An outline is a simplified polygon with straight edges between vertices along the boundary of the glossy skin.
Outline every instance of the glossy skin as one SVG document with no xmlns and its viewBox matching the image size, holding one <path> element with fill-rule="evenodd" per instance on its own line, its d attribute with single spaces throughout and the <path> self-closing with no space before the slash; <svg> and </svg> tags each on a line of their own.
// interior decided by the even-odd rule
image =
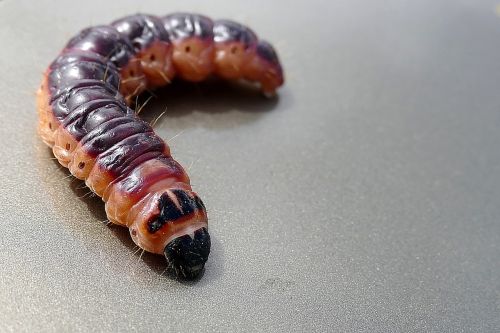
<svg viewBox="0 0 500 333">
<path fill-rule="evenodd" d="M 238 23 L 227 20 L 217 20 L 214 25 L 214 39 L 216 46 L 216 53 L 214 61 L 215 67 L 215 71 L 217 75 L 226 79 L 240 79 L 245 77 L 244 69 L 255 55 L 256 47 L 258 40 L 254 32 L 248 28 Z"/>
<path fill-rule="evenodd" d="M 174 46 L 173 53 L 173 64 L 178 74 L 182 79 L 195 82 L 201 81 L 207 78 L 213 71 L 214 44 L 213 37 L 213 22 L 208 18 L 201 15 L 182 13 L 175 13 L 162 18 L 165 28 L 170 35 Z"/>
<path fill-rule="evenodd" d="M 171 268 L 180 276 L 192 278 L 200 274 L 209 255 L 210 247 L 206 209 L 202 201 L 192 190 L 187 172 L 171 157 L 168 145 L 156 135 L 150 125 L 141 120 L 129 106 L 132 99 L 143 91 L 167 84 L 176 76 L 194 82 L 201 81 L 214 74 L 227 79 L 247 79 L 259 82 L 264 93 L 273 93 L 283 82 L 283 75 L 275 50 L 267 43 L 259 41 L 251 30 L 235 22 L 224 20 L 213 22 L 207 17 L 195 14 L 177 13 L 160 18 L 153 16 L 137 14 L 120 19 L 107 26 L 99 26 L 85 29 L 69 41 L 60 55 L 47 69 L 37 96 L 39 120 L 39 132 L 44 142 L 50 146 L 59 162 L 77 178 L 85 180 L 87 186 L 104 200 L 107 216 L 111 222 L 128 227 L 132 238 L 139 247 L 153 253 L 164 254 Z"/>
<path fill-rule="evenodd" d="M 169 33 L 165 29 L 161 20 L 157 17 L 149 15 L 141 15 L 139 14 L 126 17 L 113 22 L 111 25 L 120 33 L 123 38 L 130 40 L 135 52 L 135 56 L 139 59 L 141 71 L 148 77 L 148 85 L 151 87 L 161 86 L 170 83 L 175 75 L 175 70 L 172 64 L 172 45 Z"/>
</svg>

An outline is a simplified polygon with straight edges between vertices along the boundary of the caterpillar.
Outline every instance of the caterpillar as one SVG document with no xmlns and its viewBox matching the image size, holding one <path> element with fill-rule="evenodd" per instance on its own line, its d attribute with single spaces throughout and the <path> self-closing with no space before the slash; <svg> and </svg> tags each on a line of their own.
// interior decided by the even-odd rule
<svg viewBox="0 0 500 333">
<path fill-rule="evenodd" d="M 37 92 L 38 132 L 43 142 L 49 146 L 58 162 L 69 170 L 73 176 L 84 181 L 87 186 L 105 202 L 105 211 L 110 222 L 127 228 L 136 245 L 148 252 L 164 255 L 169 265 L 179 277 L 194 278 L 202 272 L 210 252 L 210 236 L 208 232 L 208 218 L 204 203 L 192 188 L 186 170 L 171 156 L 169 147 L 154 131 L 150 124 L 139 118 L 133 108 L 133 101 L 139 94 L 171 83 L 175 77 L 195 83 L 214 76 L 229 80 L 246 80 L 255 83 L 265 95 L 272 95 L 284 82 L 283 72 L 275 49 L 267 42 L 259 39 L 250 28 L 230 20 L 213 20 L 200 14 L 175 13 L 163 17 L 141 14 L 137 14 L 118 19 L 110 24 L 85 28 L 70 40 L 44 73 L 40 87 Z"/>
</svg>

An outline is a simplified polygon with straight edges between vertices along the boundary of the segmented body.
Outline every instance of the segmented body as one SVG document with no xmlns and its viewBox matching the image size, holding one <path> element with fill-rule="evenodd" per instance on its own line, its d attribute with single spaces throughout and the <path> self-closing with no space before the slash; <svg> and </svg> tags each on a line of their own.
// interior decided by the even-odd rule
<svg viewBox="0 0 500 333">
<path fill-rule="evenodd" d="M 273 93 L 283 82 L 283 75 L 276 53 L 270 44 L 260 40 L 249 28 L 228 20 L 213 21 L 202 15 L 178 13 L 162 17 L 138 14 L 120 19 L 107 26 L 98 26 L 85 29 L 71 39 L 61 53 L 47 69 L 37 96 L 39 120 L 38 130 L 44 142 L 51 147 L 56 158 L 77 178 L 84 180 L 87 186 L 104 200 L 109 221 L 129 228 L 132 239 L 140 248 L 153 253 L 164 254 L 172 267 L 185 276 L 196 276 L 203 268 L 210 250 L 206 208 L 198 195 L 192 190 L 188 176 L 183 168 L 171 157 L 168 145 L 156 135 L 149 124 L 141 120 L 129 106 L 134 97 L 144 91 L 168 84 L 176 76 L 189 81 L 201 81 L 212 75 L 228 79 L 244 79 L 257 82 L 265 94 Z"/>
</svg>

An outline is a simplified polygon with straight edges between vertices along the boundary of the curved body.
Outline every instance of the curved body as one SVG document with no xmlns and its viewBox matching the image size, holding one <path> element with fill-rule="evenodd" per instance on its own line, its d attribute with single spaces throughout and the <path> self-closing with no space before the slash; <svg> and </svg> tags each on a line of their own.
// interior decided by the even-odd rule
<svg viewBox="0 0 500 333">
<path fill-rule="evenodd" d="M 46 70 L 37 97 L 39 120 L 38 131 L 43 141 L 51 147 L 56 158 L 77 178 L 84 180 L 87 186 L 104 200 L 107 216 L 111 222 L 129 228 L 132 239 L 140 247 L 149 252 L 163 254 L 176 272 L 186 277 L 194 277 L 201 272 L 211 250 L 206 209 L 198 195 L 192 190 L 188 176 L 183 168 L 172 158 L 168 145 L 156 135 L 150 125 L 140 119 L 129 106 L 134 97 L 144 91 L 168 84 L 175 77 L 196 82 L 213 75 L 228 79 L 244 79 L 257 82 L 265 94 L 272 94 L 283 82 L 283 73 L 276 53 L 270 44 L 259 40 L 250 29 L 232 21 L 213 21 L 202 15 L 179 13 L 161 17 L 138 14 L 119 19 L 110 25 L 84 29 L 69 41 L 61 53 Z"/>
</svg>

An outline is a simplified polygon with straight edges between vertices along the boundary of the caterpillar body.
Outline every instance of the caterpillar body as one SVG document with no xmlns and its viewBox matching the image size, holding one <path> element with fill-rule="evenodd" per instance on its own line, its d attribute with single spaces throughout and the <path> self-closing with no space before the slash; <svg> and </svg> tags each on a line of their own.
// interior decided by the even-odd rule
<svg viewBox="0 0 500 333">
<path fill-rule="evenodd" d="M 51 147 L 59 163 L 70 170 L 72 175 L 84 181 L 89 188 L 103 199 L 107 216 L 112 223 L 127 227 L 134 242 L 145 251 L 164 255 L 176 274 L 189 278 L 197 276 L 203 269 L 210 251 L 207 214 L 203 202 L 192 189 L 189 178 L 184 169 L 171 156 L 168 145 L 155 134 L 151 126 L 139 118 L 131 107 L 133 98 L 144 91 L 168 84 L 175 77 L 194 82 L 201 81 L 212 75 L 231 80 L 244 79 L 258 83 L 265 94 L 273 94 L 283 83 L 283 72 L 275 50 L 269 43 L 259 40 L 252 30 L 238 23 L 227 20 L 212 20 L 202 15 L 182 13 L 177 13 L 162 17 L 138 14 L 119 19 L 111 24 L 84 29 L 71 39 L 45 72 L 37 94 L 38 132 L 44 142 Z"/>
</svg>

